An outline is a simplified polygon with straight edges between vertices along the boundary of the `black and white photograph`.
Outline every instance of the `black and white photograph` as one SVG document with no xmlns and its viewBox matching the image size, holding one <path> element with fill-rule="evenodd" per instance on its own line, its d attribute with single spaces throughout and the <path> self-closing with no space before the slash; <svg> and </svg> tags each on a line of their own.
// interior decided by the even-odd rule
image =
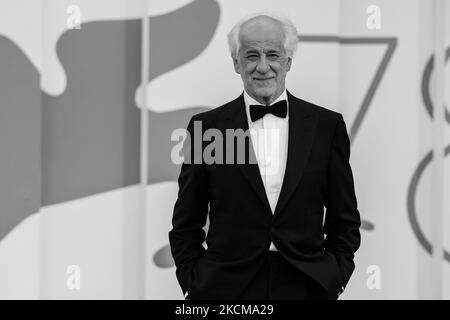
<svg viewBox="0 0 450 320">
<path fill-rule="evenodd" d="M 270 317 L 277 300 L 429 300 L 450 300 L 450 0 L 0 0 L 0 300 L 171 300 L 174 319 L 225 313 Z M 215 301 L 215 310 L 206 300 Z"/>
</svg>

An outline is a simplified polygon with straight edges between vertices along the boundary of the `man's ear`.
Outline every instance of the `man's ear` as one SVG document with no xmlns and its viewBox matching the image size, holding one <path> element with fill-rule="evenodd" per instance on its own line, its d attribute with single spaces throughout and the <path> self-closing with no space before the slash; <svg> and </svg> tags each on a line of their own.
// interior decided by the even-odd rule
<svg viewBox="0 0 450 320">
<path fill-rule="evenodd" d="M 240 74 L 240 70 L 237 58 L 237 55 L 233 55 L 232 57 L 234 68 L 236 73 Z"/>
<path fill-rule="evenodd" d="M 287 67 L 287 71 L 290 71 L 292 62 L 292 57 L 288 57 Z"/>
</svg>

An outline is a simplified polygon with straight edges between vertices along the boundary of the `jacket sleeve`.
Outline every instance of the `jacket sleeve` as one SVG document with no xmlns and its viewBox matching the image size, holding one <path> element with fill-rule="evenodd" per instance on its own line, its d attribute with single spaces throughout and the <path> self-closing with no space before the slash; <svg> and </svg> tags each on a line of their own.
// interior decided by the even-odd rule
<svg viewBox="0 0 450 320">
<path fill-rule="evenodd" d="M 324 225 L 324 230 L 326 237 L 324 244 L 325 249 L 334 255 L 340 268 L 340 277 L 342 289 L 346 286 L 355 267 L 353 260 L 354 254 L 360 245 L 360 216 L 357 206 L 357 202 L 355 194 L 353 176 L 349 161 L 350 157 L 350 143 L 345 123 L 341 114 L 339 114 L 331 147 L 329 165 L 327 174 L 328 184 L 328 189 L 325 202 L 326 210 L 326 215 Z"/>
<path fill-rule="evenodd" d="M 203 229 L 206 222 L 208 211 L 208 183 L 207 174 L 202 159 L 198 164 L 194 152 L 198 156 L 202 151 L 202 147 L 194 146 L 194 126 L 195 116 L 190 119 L 187 129 L 187 136 L 183 145 L 183 153 L 184 159 L 178 179 L 178 187 L 179 185 L 178 197 L 174 206 L 172 221 L 173 228 L 169 233 L 169 240 L 172 254 L 176 267 L 176 275 L 184 295 L 188 289 L 191 276 L 191 272 L 196 260 L 204 255 L 205 250 L 202 244 L 205 239 L 205 233 Z"/>
</svg>

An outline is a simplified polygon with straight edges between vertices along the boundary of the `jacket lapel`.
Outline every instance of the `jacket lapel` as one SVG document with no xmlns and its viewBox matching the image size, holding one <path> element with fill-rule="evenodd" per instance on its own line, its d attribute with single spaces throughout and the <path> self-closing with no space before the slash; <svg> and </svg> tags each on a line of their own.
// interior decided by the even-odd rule
<svg viewBox="0 0 450 320">
<path fill-rule="evenodd" d="M 226 119 L 226 128 L 235 130 L 240 129 L 244 130 L 244 132 L 248 133 L 249 145 L 249 149 L 248 151 L 250 159 L 255 160 L 250 164 L 248 160 L 243 164 L 235 164 L 240 170 L 260 199 L 269 210 L 269 215 L 271 211 L 260 172 L 259 167 L 256 161 L 256 157 L 250 135 L 247 117 L 245 109 L 245 103 L 242 93 L 237 99 L 233 101 L 229 111 L 230 111 Z"/>
<path fill-rule="evenodd" d="M 293 96 L 287 91 L 289 106 L 289 118 L 288 141 L 288 153 L 283 182 L 281 190 L 274 214 L 275 217 L 282 211 L 293 194 L 301 178 L 309 157 L 315 134 L 317 122 L 317 113 L 305 102 Z"/>
</svg>

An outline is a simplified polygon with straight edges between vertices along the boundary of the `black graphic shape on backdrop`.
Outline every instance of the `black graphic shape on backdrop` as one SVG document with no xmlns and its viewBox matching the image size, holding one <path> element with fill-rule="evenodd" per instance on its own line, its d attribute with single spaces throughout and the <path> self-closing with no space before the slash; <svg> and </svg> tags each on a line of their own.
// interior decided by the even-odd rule
<svg viewBox="0 0 450 320">
<path fill-rule="evenodd" d="M 420 162 L 413 174 L 407 193 L 407 207 L 408 217 L 413 231 L 419 242 L 426 251 L 431 255 L 433 252 L 433 247 L 430 241 L 425 236 L 418 222 L 417 215 L 417 211 L 415 205 L 416 195 L 419 183 L 423 173 L 433 160 L 433 151 L 429 151 L 426 155 Z M 434 109 L 429 89 L 431 81 L 431 76 L 434 66 L 434 54 L 432 54 L 429 59 L 424 69 L 421 84 L 422 96 L 425 108 L 432 121 L 433 119 L 433 111 Z M 446 261 L 450 263 L 450 252 L 444 248 L 443 256 Z M 445 114 L 445 119 L 448 124 L 450 124 L 450 115 L 446 107 Z M 450 56 L 450 46 L 445 53 L 445 59 L 447 63 Z M 450 144 L 444 150 L 444 158 L 450 153 Z"/>
<path fill-rule="evenodd" d="M 408 217 L 413 231 L 422 247 L 431 255 L 433 251 L 433 247 L 429 240 L 425 236 L 418 222 L 416 209 L 415 204 L 416 194 L 420 180 L 424 172 L 428 165 L 430 165 L 433 159 L 433 153 L 431 150 L 421 161 L 415 171 L 412 178 L 408 189 L 407 200 L 407 207 Z M 443 255 L 446 261 L 450 262 L 450 252 L 445 249 Z M 450 144 L 445 148 L 444 155 L 447 156 L 450 152 Z"/>
<path fill-rule="evenodd" d="M 429 89 L 431 82 L 431 74 L 434 68 L 434 55 L 431 55 L 428 61 L 424 70 L 422 79 L 421 88 L 423 101 L 427 111 L 432 120 L 433 118 L 433 104 L 431 99 L 431 95 Z M 448 124 L 450 124 L 450 113 L 446 107 L 445 112 L 445 118 Z M 445 57 L 445 61 L 448 62 L 450 55 L 450 47 L 446 49 Z"/>
<path fill-rule="evenodd" d="M 20 48 L 11 40 L 0 35 L 0 67 L 1 101 L 12 105 L 0 107 L 0 111 L 5 111 L 8 117 L 0 117 L 5 121 L 14 122 L 15 127 L 26 126 L 17 132 L 10 130 L 10 126 L 2 125 L 2 130 L 7 130 L 0 140 L 2 151 L 9 150 L 16 158 L 7 167 L 0 163 L 1 172 L 9 172 L 0 182 L 0 190 L 13 191 L 12 195 L 7 192 L 0 193 L 10 201 L 2 201 L 0 240 L 22 221 L 43 206 L 60 203 L 139 183 L 140 110 L 135 103 L 135 92 L 140 84 L 141 20 L 92 21 L 82 25 L 82 30 L 67 30 L 58 40 L 56 50 L 67 77 L 67 88 L 61 95 L 53 96 L 40 91 L 39 72 Z M 197 0 L 173 12 L 150 18 L 152 45 L 150 55 L 150 80 L 194 59 L 208 46 L 217 28 L 220 13 L 217 1 Z M 160 137 L 170 137 L 172 130 L 185 127 L 192 114 L 207 110 L 206 106 L 193 106 L 187 109 L 164 113 L 149 112 L 149 183 L 176 180 L 179 168 L 172 163 L 170 156 L 170 141 L 161 141 Z M 42 112 L 36 102 L 42 99 Z M 34 138 L 43 142 L 37 141 L 30 145 Z M 9 111 L 18 102 L 19 106 Z"/>
<path fill-rule="evenodd" d="M 309 42 L 320 43 L 335 42 L 344 45 L 387 45 L 387 48 L 383 57 L 378 67 L 360 106 L 354 121 L 350 127 L 349 134 L 350 141 L 353 142 L 357 134 L 368 111 L 374 96 L 379 86 L 395 51 L 397 44 L 397 38 L 393 37 L 376 37 L 372 38 L 360 37 L 343 37 L 331 35 L 319 35 L 315 36 L 299 36 L 299 42 Z"/>
<path fill-rule="evenodd" d="M 90 22 L 82 25 L 82 31 L 68 30 L 58 39 L 57 54 L 66 73 L 67 85 L 65 92 L 58 96 L 43 94 L 42 199 L 43 206 L 80 198 L 139 183 L 140 110 L 135 103 L 135 93 L 140 84 L 141 60 L 141 20 L 136 20 Z M 220 13 L 216 1 L 197 0 L 173 12 L 150 18 L 150 80 L 192 60 L 207 48 L 217 27 Z M 181 110 L 162 113 L 149 111 L 149 170 L 148 177 L 149 183 L 176 180 L 179 169 L 171 160 L 171 134 L 175 129 L 185 127 L 191 115 L 207 109 L 201 105 Z"/>
</svg>

